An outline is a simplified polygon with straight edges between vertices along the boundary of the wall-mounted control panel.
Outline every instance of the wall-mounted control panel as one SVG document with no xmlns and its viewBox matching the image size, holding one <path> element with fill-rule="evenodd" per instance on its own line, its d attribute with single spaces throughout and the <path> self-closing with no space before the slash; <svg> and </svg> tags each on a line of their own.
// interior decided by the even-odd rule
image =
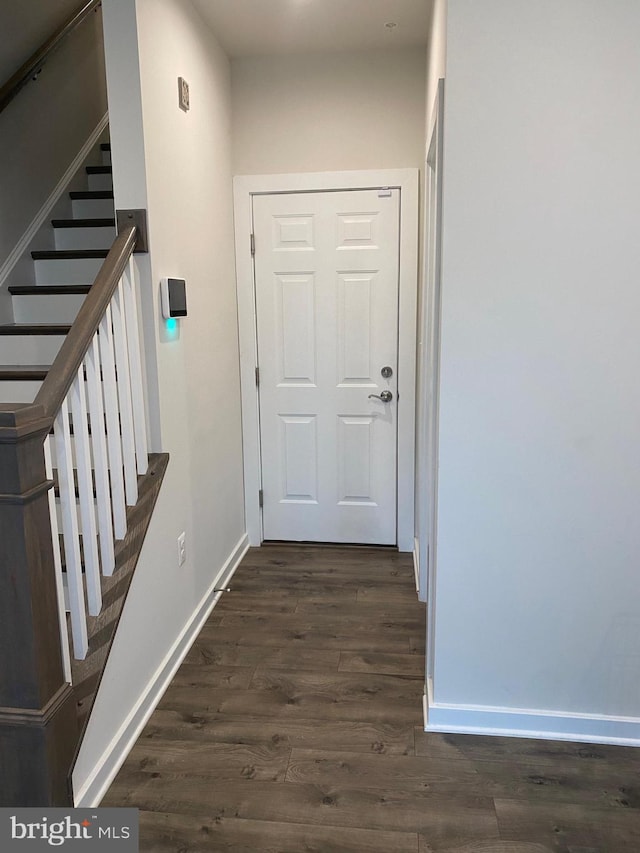
<svg viewBox="0 0 640 853">
<path fill-rule="evenodd" d="M 165 319 L 187 317 L 186 287 L 186 280 L 175 278 L 165 278 L 161 280 L 161 306 L 162 314 Z"/>
</svg>

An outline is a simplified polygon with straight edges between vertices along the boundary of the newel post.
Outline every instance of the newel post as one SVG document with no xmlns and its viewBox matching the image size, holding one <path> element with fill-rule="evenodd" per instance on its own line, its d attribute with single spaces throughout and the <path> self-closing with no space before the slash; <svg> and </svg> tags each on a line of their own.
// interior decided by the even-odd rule
<svg viewBox="0 0 640 853">
<path fill-rule="evenodd" d="M 68 777 L 78 736 L 77 720 L 71 687 L 66 681 L 63 666 L 47 493 L 51 485 L 46 476 L 43 443 L 50 426 L 42 407 L 30 405 L 0 405 L 0 806 L 22 806 L 71 805 Z"/>
</svg>

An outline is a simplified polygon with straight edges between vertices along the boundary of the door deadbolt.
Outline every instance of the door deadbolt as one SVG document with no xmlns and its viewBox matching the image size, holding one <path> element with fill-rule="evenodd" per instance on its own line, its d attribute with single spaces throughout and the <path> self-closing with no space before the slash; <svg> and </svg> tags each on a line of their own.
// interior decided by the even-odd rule
<svg viewBox="0 0 640 853">
<path fill-rule="evenodd" d="M 388 379 L 392 377 L 393 375 L 393 371 L 391 367 L 390 366 L 386 366 L 381 369 L 381 374 L 383 378 Z"/>
</svg>

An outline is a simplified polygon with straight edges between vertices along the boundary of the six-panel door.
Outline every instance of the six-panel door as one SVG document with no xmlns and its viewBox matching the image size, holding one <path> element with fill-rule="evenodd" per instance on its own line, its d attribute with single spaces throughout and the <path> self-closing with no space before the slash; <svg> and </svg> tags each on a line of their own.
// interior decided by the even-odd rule
<svg viewBox="0 0 640 853">
<path fill-rule="evenodd" d="M 300 193 L 253 196 L 261 447 L 264 502 L 263 517 L 264 539 L 379 544 L 396 544 L 397 370 L 399 230 L 399 190 L 368 190 Z M 391 392 L 390 403 L 371 396 Z M 384 367 L 391 368 L 390 378 L 381 375 Z"/>
</svg>

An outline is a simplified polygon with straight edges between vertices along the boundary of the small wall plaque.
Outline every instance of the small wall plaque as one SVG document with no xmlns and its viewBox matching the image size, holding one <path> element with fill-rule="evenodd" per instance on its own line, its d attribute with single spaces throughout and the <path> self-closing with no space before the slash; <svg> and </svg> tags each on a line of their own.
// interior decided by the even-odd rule
<svg viewBox="0 0 640 853">
<path fill-rule="evenodd" d="M 178 78 L 179 100 L 179 106 L 183 111 L 187 112 L 190 108 L 189 85 L 185 79 L 181 77 Z"/>
</svg>

